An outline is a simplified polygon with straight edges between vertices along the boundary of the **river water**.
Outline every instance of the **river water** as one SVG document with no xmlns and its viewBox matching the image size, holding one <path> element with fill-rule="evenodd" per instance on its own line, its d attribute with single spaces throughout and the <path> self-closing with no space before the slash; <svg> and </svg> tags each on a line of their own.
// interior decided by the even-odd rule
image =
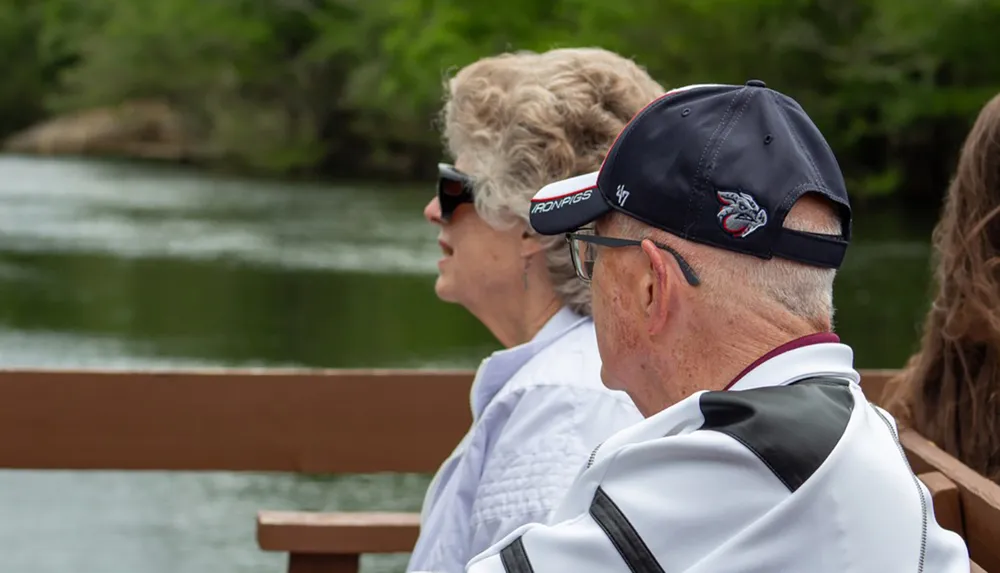
<svg viewBox="0 0 1000 573">
<path fill-rule="evenodd" d="M 463 309 L 437 301 L 432 290 L 438 252 L 434 233 L 420 217 L 432 185 L 394 186 L 271 182 L 208 174 L 185 168 L 127 162 L 0 156 L 0 368 L 367 367 L 473 367 L 498 345 Z M 217 573 L 279 573 L 285 566 L 284 556 L 259 552 L 254 537 L 254 516 L 258 509 L 355 510 L 418 510 L 428 479 L 423 475 L 297 476 L 275 474 L 0 471 L 0 570 L 27 573 Z M 912 350 L 927 299 L 929 236 L 935 215 L 863 210 L 856 213 L 855 238 L 836 286 L 837 332 L 855 348 L 859 367 L 898 367 Z M 365 556 L 362 567 L 369 573 L 400 571 L 407 556 Z"/>
</svg>

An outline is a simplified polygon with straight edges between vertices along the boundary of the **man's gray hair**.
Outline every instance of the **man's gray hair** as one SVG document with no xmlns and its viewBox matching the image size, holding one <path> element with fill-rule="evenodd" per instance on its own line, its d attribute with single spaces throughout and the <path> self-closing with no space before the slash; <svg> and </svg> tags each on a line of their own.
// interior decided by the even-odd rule
<svg viewBox="0 0 1000 573">
<path fill-rule="evenodd" d="M 691 262 L 702 279 L 704 288 L 723 305 L 727 301 L 745 302 L 760 297 L 778 304 L 793 315 L 817 324 L 832 326 L 834 312 L 833 289 L 836 270 L 811 266 L 779 258 L 765 260 L 720 249 L 701 247 Z M 790 229 L 812 233 L 839 236 L 842 231 L 841 222 L 832 209 L 796 209 L 797 203 L 786 217 L 783 226 Z M 661 232 L 632 218 L 616 214 L 617 230 L 629 237 L 647 237 Z"/>
</svg>

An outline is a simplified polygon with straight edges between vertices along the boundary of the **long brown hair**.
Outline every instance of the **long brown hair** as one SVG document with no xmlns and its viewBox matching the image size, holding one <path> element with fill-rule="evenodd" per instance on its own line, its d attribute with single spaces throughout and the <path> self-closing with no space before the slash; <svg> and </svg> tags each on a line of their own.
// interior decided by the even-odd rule
<svg viewBox="0 0 1000 573">
<path fill-rule="evenodd" d="M 905 425 L 911 427 L 979 473 L 1000 484 L 1000 314 L 1000 97 L 1000 93 L 983 107 L 963 146 L 955 176 L 948 190 L 942 216 L 933 233 L 937 293 L 926 319 L 920 350 L 912 357 L 890 390 L 886 407 Z"/>
</svg>

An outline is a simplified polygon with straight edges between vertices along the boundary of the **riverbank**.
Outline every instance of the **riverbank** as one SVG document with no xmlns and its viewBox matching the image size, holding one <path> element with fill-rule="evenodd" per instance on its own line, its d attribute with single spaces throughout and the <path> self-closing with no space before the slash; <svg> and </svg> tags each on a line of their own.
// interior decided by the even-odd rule
<svg viewBox="0 0 1000 573">
<path fill-rule="evenodd" d="M 275 150 L 277 157 L 270 161 L 254 161 L 239 150 L 227 147 L 201 129 L 185 113 L 160 100 L 135 100 L 112 106 L 97 107 L 53 116 L 14 133 L 0 141 L 0 152 L 17 155 L 107 159 L 142 160 L 168 164 L 193 165 L 210 172 L 286 181 L 369 181 L 373 179 L 395 184 L 436 177 L 436 166 L 442 152 L 429 144 L 390 152 L 373 150 L 371 143 L 360 143 L 300 168 L 279 169 L 273 166 L 282 161 L 280 150 Z"/>
<path fill-rule="evenodd" d="M 119 157 L 182 162 L 193 161 L 204 162 L 220 158 L 220 153 L 198 143 L 186 127 L 182 115 L 163 101 L 151 100 L 127 101 L 121 105 L 95 108 L 53 117 L 12 135 L 3 141 L 3 152 L 38 155 Z"/>
</svg>

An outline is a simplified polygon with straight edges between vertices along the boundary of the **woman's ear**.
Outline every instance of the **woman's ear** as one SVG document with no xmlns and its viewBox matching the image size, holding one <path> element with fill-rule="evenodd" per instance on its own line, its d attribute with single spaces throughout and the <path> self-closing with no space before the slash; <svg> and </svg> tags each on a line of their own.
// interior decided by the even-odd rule
<svg viewBox="0 0 1000 573">
<path fill-rule="evenodd" d="M 526 229 L 523 229 L 521 236 L 521 257 L 531 257 L 543 251 L 544 247 L 540 239 L 537 235 Z"/>
</svg>

